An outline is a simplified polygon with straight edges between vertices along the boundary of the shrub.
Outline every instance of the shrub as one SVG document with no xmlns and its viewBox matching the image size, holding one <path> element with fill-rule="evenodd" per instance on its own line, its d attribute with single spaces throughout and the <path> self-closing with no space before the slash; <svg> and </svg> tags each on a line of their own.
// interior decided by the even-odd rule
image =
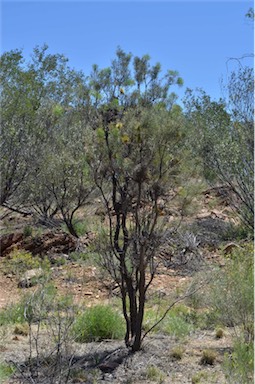
<svg viewBox="0 0 255 384">
<path fill-rule="evenodd" d="M 6 380 L 12 376 L 15 371 L 14 367 L 5 363 L 0 363 L 0 383 L 4 382 L 4 380 Z"/>
<path fill-rule="evenodd" d="M 77 221 L 73 223 L 73 228 L 74 226 L 75 231 L 79 237 L 82 236 L 84 236 L 88 231 L 88 225 L 86 221 Z M 67 230 L 68 232 L 68 229 Z"/>
<path fill-rule="evenodd" d="M 216 269 L 210 272 L 210 279 L 205 287 L 188 298 L 187 302 L 197 308 L 203 308 L 204 310 L 198 317 L 202 322 L 204 327 L 227 326 L 235 327 L 236 333 L 240 330 L 245 330 L 248 338 L 252 337 L 253 331 L 251 325 L 253 322 L 254 296 L 253 285 L 253 244 L 248 243 L 241 248 L 235 249 L 230 257 L 225 258 L 225 267 Z M 195 278 L 192 289 L 194 290 L 199 284 L 199 275 L 196 282 Z"/>
<path fill-rule="evenodd" d="M 242 224 L 236 225 L 230 223 L 222 235 L 222 239 L 226 241 L 241 241 L 239 240 L 250 238 L 252 235 L 251 230 L 247 227 Z"/>
<path fill-rule="evenodd" d="M 118 339 L 123 337 L 125 332 L 125 328 L 124 321 L 122 317 L 118 312 L 107 305 L 98 305 L 86 309 L 76 320 L 73 329 L 75 340 L 79 342 L 97 341 L 105 339 Z"/>
<path fill-rule="evenodd" d="M 218 339 L 222 338 L 224 336 L 224 332 L 222 328 L 217 328 L 219 329 L 216 329 L 215 337 Z"/>
<path fill-rule="evenodd" d="M 214 351 L 210 349 L 207 349 L 202 352 L 201 363 L 201 364 L 206 365 L 213 365 L 215 362 L 217 356 L 215 352 L 216 351 Z"/>
<path fill-rule="evenodd" d="M 180 304 L 173 307 L 168 313 L 165 318 L 153 331 L 165 334 L 174 336 L 178 338 L 185 337 L 193 331 L 194 327 L 195 311 L 187 306 L 182 304 Z M 145 313 L 143 325 L 143 329 L 146 331 L 152 326 L 161 318 L 167 307 L 166 303 L 162 303 L 160 306 L 147 309 Z"/>
<path fill-rule="evenodd" d="M 27 322 L 27 317 L 33 315 L 36 319 L 37 315 L 35 312 L 35 303 L 39 305 L 40 295 L 40 290 L 38 290 L 32 294 L 25 295 L 19 302 L 10 304 L 4 309 L 0 311 L 0 326 L 4 325 L 13 324 L 23 324 Z M 54 287 L 49 285 L 50 286 L 44 287 L 44 306 L 40 306 L 40 311 L 44 311 L 43 317 L 49 312 L 51 304 L 52 299 L 56 294 Z M 48 302 L 48 305 L 46 306 L 45 302 Z"/>
<path fill-rule="evenodd" d="M 249 325 L 253 320 L 254 299 L 253 282 L 253 246 L 250 243 L 241 249 L 234 250 L 231 259 L 226 260 L 226 265 L 223 271 L 218 274 L 217 279 L 212 285 L 211 296 L 211 303 L 216 315 L 216 320 L 226 326 L 240 326 L 245 329 L 249 329 Z"/>
<path fill-rule="evenodd" d="M 45 258 L 45 259 L 42 260 L 39 256 L 34 256 L 29 252 L 22 250 L 15 249 L 15 250 L 11 252 L 10 257 L 11 258 L 6 261 L 5 262 L 5 271 L 8 273 L 12 273 L 17 275 L 21 275 L 28 270 L 33 269 L 42 268 L 46 270 L 50 269 L 50 264 L 49 260 Z"/>
<path fill-rule="evenodd" d="M 183 356 L 184 350 L 185 349 L 181 346 L 177 346 L 173 348 L 170 354 L 171 357 L 176 360 L 181 360 Z"/>
<path fill-rule="evenodd" d="M 14 330 L 14 334 L 17 335 L 27 336 L 29 333 L 29 328 L 28 324 L 24 323 L 26 324 L 18 324 L 16 325 Z"/>
<path fill-rule="evenodd" d="M 26 225 L 23 230 L 23 234 L 25 238 L 26 237 L 32 236 L 33 230 L 33 229 L 30 225 Z"/>
<path fill-rule="evenodd" d="M 204 383 L 206 379 L 206 382 L 209 382 L 207 381 L 208 379 L 208 372 L 203 371 L 199 371 L 201 372 L 198 372 L 194 375 L 192 376 L 191 383 L 193 384 L 197 384 L 201 382 L 202 379 Z"/>
<path fill-rule="evenodd" d="M 146 373 L 146 379 L 156 382 L 160 384 L 164 382 L 166 376 L 164 372 L 158 368 L 153 365 L 149 365 L 147 368 Z"/>
<path fill-rule="evenodd" d="M 170 313 L 162 323 L 161 328 L 161 330 L 164 334 L 169 335 L 176 336 L 174 337 L 180 338 L 184 337 L 190 334 L 194 328 L 192 324 L 186 321 L 183 317 L 175 315 Z"/>
<path fill-rule="evenodd" d="M 225 354 L 223 364 L 223 369 L 228 383 L 235 384 L 240 384 L 238 383 L 246 384 L 253 383 L 254 354 L 254 349 L 253 342 L 248 342 L 250 343 L 245 342 L 244 337 L 239 337 L 241 338 L 236 339 L 234 343 L 233 350 L 231 354 Z"/>
<path fill-rule="evenodd" d="M 3 308 L 0 312 L 0 326 L 11 324 L 20 323 L 24 323 L 25 321 L 25 315 L 24 317 L 25 309 L 25 302 L 26 301 L 22 300 L 20 302 L 13 304 L 11 304 L 4 309 Z"/>
</svg>

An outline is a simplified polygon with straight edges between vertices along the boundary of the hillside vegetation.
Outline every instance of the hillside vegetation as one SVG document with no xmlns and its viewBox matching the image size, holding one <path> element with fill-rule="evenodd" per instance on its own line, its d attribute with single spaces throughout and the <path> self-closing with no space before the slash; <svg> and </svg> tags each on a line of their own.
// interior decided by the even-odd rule
<svg viewBox="0 0 255 384">
<path fill-rule="evenodd" d="M 19 50 L 4 53 L 1 58 L 0 70 L 2 110 L 0 210 L 1 219 L 0 292 L 0 379 L 5 383 L 97 383 L 109 381 L 116 383 L 251 383 L 253 378 L 253 231 L 254 207 L 253 72 L 251 68 L 242 66 L 230 75 L 225 88 L 226 99 L 213 100 L 203 91 L 187 90 L 181 107 L 177 102 L 176 90 L 184 83 L 176 69 L 162 73 L 160 63 L 152 64 L 149 56 L 135 57 L 118 47 L 109 69 L 93 66 L 90 75 L 75 71 L 68 66 L 68 61 L 62 54 L 49 54 L 47 46 L 35 48 L 28 63 Z"/>
</svg>

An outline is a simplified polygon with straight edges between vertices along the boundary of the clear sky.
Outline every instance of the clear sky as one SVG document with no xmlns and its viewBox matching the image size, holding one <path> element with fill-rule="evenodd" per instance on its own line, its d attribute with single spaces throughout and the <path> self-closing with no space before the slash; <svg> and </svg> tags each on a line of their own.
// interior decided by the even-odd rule
<svg viewBox="0 0 255 384">
<path fill-rule="evenodd" d="M 251 0 L 233 1 L 194 1 L 190 0 L 182 1 L 80 1 L 65 1 L 61 0 L 51 1 L 18 1 L 6 0 L 2 3 L 1 18 L 1 52 L 22 47 L 25 57 L 29 57 L 34 47 L 45 43 L 49 44 L 49 53 L 64 53 L 69 60 L 69 66 L 89 74 L 92 64 L 96 63 L 102 68 L 110 65 L 118 45 L 127 52 L 131 52 L 136 55 L 150 54 L 153 64 L 158 61 L 162 63 L 163 71 L 169 69 L 178 70 L 184 81 L 184 86 L 182 91 L 173 90 L 182 97 L 186 87 L 192 88 L 201 87 L 214 98 L 221 97 L 220 78 L 225 78 L 230 70 L 236 65 L 235 61 L 226 62 L 230 58 L 238 58 L 244 55 L 253 53 L 253 23 L 244 17 L 249 8 L 254 6 Z M 253 58 L 245 58 L 242 63 L 253 66 Z"/>
</svg>

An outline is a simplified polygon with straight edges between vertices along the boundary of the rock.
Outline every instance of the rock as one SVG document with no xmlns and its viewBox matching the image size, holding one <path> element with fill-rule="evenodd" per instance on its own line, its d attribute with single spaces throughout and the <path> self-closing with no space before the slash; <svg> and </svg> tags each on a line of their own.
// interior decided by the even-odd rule
<svg viewBox="0 0 255 384">
<path fill-rule="evenodd" d="M 5 251 L 12 246 L 12 250 L 13 248 L 16 244 L 23 240 L 24 236 L 22 232 L 15 232 L 17 233 L 5 234 L 0 237 L 0 255 L 4 255 L 10 253 Z"/>
<path fill-rule="evenodd" d="M 5 256 L 11 253 L 14 248 L 23 249 L 30 252 L 34 255 L 39 254 L 45 254 L 50 251 L 52 254 L 56 253 L 60 253 L 65 254 L 74 251 L 76 248 L 77 243 L 77 239 L 69 234 L 64 232 L 58 231 L 48 231 L 39 236 L 31 237 L 24 237 L 23 233 L 18 232 L 0 236 L 0 255 Z"/>
<path fill-rule="evenodd" d="M 31 287 L 37 284 L 38 283 L 38 279 L 43 276 L 43 270 L 40 268 L 36 269 L 32 269 L 25 272 L 25 273 L 20 279 L 18 283 L 18 287 L 21 288 L 26 288 Z"/>
</svg>

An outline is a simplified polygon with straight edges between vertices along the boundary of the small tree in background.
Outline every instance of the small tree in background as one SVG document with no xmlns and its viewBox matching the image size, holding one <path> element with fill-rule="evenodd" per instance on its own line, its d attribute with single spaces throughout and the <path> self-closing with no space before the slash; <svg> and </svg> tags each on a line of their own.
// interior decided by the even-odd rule
<svg viewBox="0 0 255 384">
<path fill-rule="evenodd" d="M 189 91 L 185 102 L 187 110 L 187 115 L 190 125 L 189 132 L 189 144 L 193 151 L 195 156 L 199 155 L 204 167 L 204 174 L 207 180 L 212 182 L 219 181 L 230 188 L 231 193 L 229 197 L 231 204 L 240 217 L 243 222 L 248 228 L 253 229 L 254 213 L 253 197 L 254 195 L 254 174 L 253 170 L 254 162 L 253 110 L 254 112 L 253 97 L 253 72 L 252 68 L 244 67 L 231 74 L 226 88 L 227 92 L 227 100 L 212 101 L 211 98 L 202 91 L 197 95 Z"/>
</svg>

